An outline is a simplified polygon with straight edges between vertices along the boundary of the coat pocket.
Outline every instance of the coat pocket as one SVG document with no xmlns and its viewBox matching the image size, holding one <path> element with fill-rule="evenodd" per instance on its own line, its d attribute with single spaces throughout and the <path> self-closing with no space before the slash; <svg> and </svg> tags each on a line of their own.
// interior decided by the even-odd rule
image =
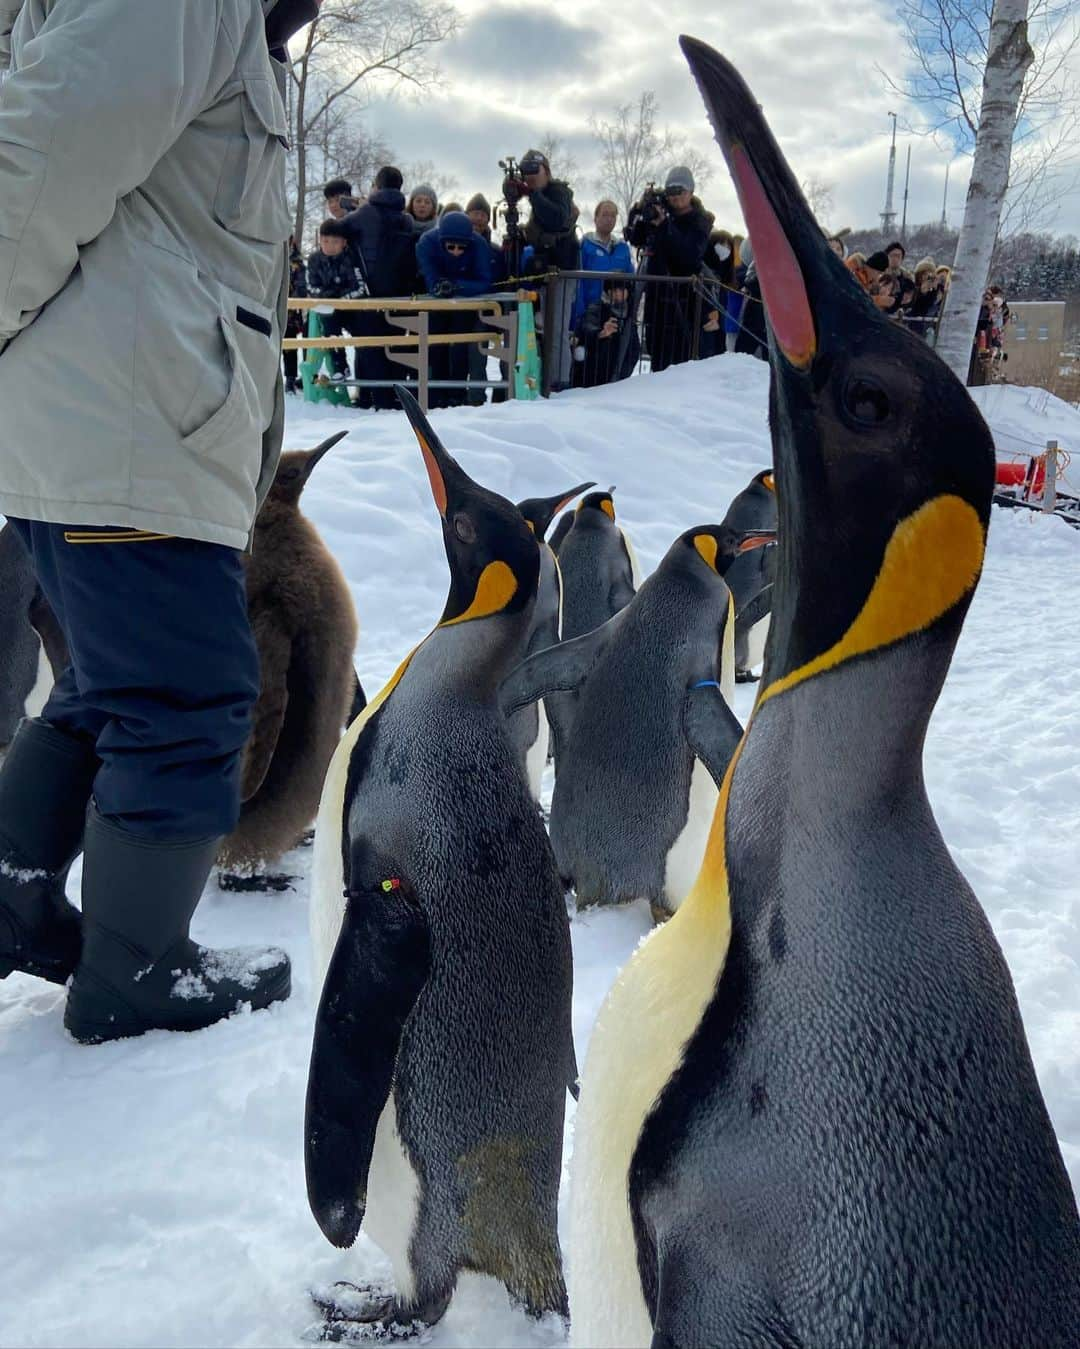
<svg viewBox="0 0 1080 1349">
<path fill-rule="evenodd" d="M 215 217 L 232 233 L 266 242 L 283 242 L 290 236 L 291 220 L 286 198 L 285 167 L 287 128 L 283 107 L 276 88 L 270 79 L 245 77 L 234 98 L 237 124 L 218 185 L 214 206 Z"/>
<path fill-rule="evenodd" d="M 239 446 L 249 445 L 263 434 L 273 415 L 275 385 L 278 375 L 278 345 L 274 340 L 274 326 L 271 312 L 232 292 L 225 292 L 225 300 L 218 321 L 225 346 L 229 369 L 227 394 L 223 403 L 203 423 L 181 438 L 181 445 L 197 454 L 213 455 L 220 450 L 236 455 Z"/>
</svg>

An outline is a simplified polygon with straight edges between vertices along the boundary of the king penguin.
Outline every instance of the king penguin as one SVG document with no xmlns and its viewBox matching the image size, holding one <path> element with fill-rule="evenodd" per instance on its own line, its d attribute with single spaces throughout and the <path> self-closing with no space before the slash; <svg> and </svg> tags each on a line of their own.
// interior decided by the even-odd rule
<svg viewBox="0 0 1080 1349">
<path fill-rule="evenodd" d="M 771 611 L 776 551 L 774 546 L 752 551 L 735 559 L 724 578 L 733 594 L 735 609 L 735 677 L 738 682 L 750 682 L 758 677 L 751 672 L 762 664 Z M 775 481 L 772 469 L 757 473 L 748 486 L 732 500 L 721 524 L 734 531 L 776 531 L 777 513 Z"/>
<path fill-rule="evenodd" d="M 557 644 L 561 637 L 562 601 L 562 583 L 560 570 L 554 552 L 545 541 L 545 535 L 555 515 L 579 494 L 596 484 L 589 482 L 554 497 L 526 499 L 518 503 L 518 508 L 538 541 L 540 548 L 540 575 L 535 610 L 523 653 L 524 657 Z M 539 803 L 542 776 L 548 758 L 549 740 L 549 725 L 543 704 L 539 701 L 520 709 L 511 715 L 509 721 L 511 740 L 517 748 L 533 798 Z"/>
<path fill-rule="evenodd" d="M 560 541 L 557 554 L 562 580 L 563 605 L 562 640 L 573 639 L 600 626 L 629 603 L 640 581 L 636 558 L 629 540 L 617 522 L 612 489 L 587 494 L 574 511 L 572 525 Z M 570 735 L 576 706 L 576 694 L 571 692 L 554 693 L 544 702 L 550 723 L 555 767 L 558 772 L 562 750 Z"/>
<path fill-rule="evenodd" d="M 1008 970 L 985 915 L 944 845 L 927 800 L 921 765 L 923 738 L 982 566 L 994 475 L 992 438 L 966 392 L 928 345 L 877 313 L 827 246 L 749 90 L 731 65 L 701 42 L 681 40 L 710 111 L 752 238 L 770 324 L 770 419 L 778 484 L 779 552 L 772 631 L 755 709 L 725 777 L 702 868 L 690 897 L 619 973 L 590 1041 L 575 1129 L 570 1208 L 573 1338 L 578 1346 L 999 1346 L 1066 1349 L 1080 1325 L 1080 1237 L 1075 1200 L 1036 1078 Z"/>
<path fill-rule="evenodd" d="M 519 655 L 532 619 L 541 561 L 538 542 L 514 504 L 474 483 L 441 445 L 412 396 L 397 390 L 416 432 L 440 517 L 451 586 L 441 619 L 349 729 L 331 762 L 318 815 L 312 897 L 312 940 L 322 987 L 310 1065 L 305 1132 L 308 1194 L 313 1214 L 330 1242 L 347 1248 L 362 1227 L 392 1260 L 397 1294 L 371 1298 L 353 1319 L 382 1325 L 433 1322 L 443 1315 L 462 1268 L 494 1276 L 529 1313 L 567 1312 L 556 1220 L 566 1093 L 576 1076 L 570 1021 L 572 972 L 568 918 L 547 836 L 511 747 L 497 695 L 499 682 Z"/>
<path fill-rule="evenodd" d="M 648 899 L 657 920 L 673 913 L 697 877 L 717 799 L 717 786 L 743 730 L 730 709 L 734 696 L 734 605 L 723 576 L 737 557 L 774 539 L 775 534 L 739 534 L 715 525 L 702 525 L 682 533 L 627 606 L 596 630 L 531 656 L 505 680 L 501 696 L 508 709 L 555 690 L 579 690 L 573 733 L 565 747 L 551 802 L 550 837 L 563 883 L 574 886 L 579 907 Z M 709 763 L 696 753 L 694 728 L 684 724 L 687 688 L 710 688 L 715 717 L 701 748 Z"/>
<path fill-rule="evenodd" d="M 338 432 L 310 450 L 282 454 L 273 483 L 255 522 L 253 546 L 245 565 L 248 613 L 260 660 L 260 690 L 243 764 L 241 816 L 236 829 L 224 842 L 219 858 L 225 888 L 266 889 L 277 881 L 262 870 L 296 845 L 315 817 L 328 764 L 342 734 L 357 686 L 353 665 L 358 623 L 348 583 L 313 524 L 299 511 L 300 498 L 317 464 L 348 432 Z"/>
</svg>

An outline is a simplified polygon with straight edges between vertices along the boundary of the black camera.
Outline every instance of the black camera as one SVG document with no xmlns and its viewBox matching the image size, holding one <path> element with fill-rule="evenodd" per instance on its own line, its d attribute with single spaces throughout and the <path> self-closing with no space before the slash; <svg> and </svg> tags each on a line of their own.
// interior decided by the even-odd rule
<svg viewBox="0 0 1080 1349">
<path fill-rule="evenodd" d="M 521 176 L 530 176 L 535 175 L 541 172 L 544 166 L 541 160 L 528 158 L 520 162 L 519 168 Z"/>
<path fill-rule="evenodd" d="M 360 204 L 359 199 L 344 194 L 339 196 L 338 203 L 341 209 L 346 212 L 351 212 L 359 208 Z"/>
</svg>

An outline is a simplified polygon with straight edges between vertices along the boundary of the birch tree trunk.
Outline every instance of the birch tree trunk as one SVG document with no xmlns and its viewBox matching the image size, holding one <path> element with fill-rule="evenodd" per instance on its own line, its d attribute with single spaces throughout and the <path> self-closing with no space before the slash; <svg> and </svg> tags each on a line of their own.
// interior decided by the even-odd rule
<svg viewBox="0 0 1080 1349">
<path fill-rule="evenodd" d="M 1028 0 L 994 0 L 974 158 L 951 283 L 937 342 L 937 352 L 962 382 L 966 384 L 981 301 L 985 290 L 1008 182 L 1010 160 L 1017 113 L 1026 73 L 1034 58 L 1027 36 Z"/>
</svg>

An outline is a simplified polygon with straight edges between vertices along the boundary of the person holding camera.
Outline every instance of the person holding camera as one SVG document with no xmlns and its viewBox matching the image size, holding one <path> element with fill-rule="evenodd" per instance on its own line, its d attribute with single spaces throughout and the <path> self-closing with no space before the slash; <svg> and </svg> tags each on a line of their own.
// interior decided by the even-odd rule
<svg viewBox="0 0 1080 1349">
<path fill-rule="evenodd" d="M 580 212 L 574 202 L 572 189 L 564 181 L 553 179 L 547 158 L 538 150 L 528 150 L 518 163 L 519 178 L 508 174 L 503 183 L 503 194 L 509 206 L 516 206 L 522 197 L 528 197 L 531 213 L 522 231 L 523 240 L 533 248 L 531 268 L 537 273 L 553 270 L 577 270 L 579 262 L 579 249 L 575 225 Z M 572 364 L 569 337 L 576 287 L 572 281 L 557 282 L 545 289 L 542 312 L 543 324 L 550 324 L 559 337 L 553 347 L 555 359 L 550 375 L 550 391 L 557 392 L 570 386 Z"/>
<path fill-rule="evenodd" d="M 695 180 L 688 166 L 676 166 L 669 171 L 662 192 L 649 191 L 632 209 L 626 233 L 629 242 L 645 252 L 645 275 L 690 277 L 700 273 L 714 220 L 694 195 Z M 652 370 L 658 371 L 690 359 L 693 336 L 693 298 L 689 288 L 649 286 L 646 291 L 644 319 Z"/>
<path fill-rule="evenodd" d="M 329 181 L 324 185 L 323 192 L 327 212 L 329 217 L 335 220 L 341 220 L 348 211 L 355 209 L 358 204 L 353 196 L 353 186 L 346 178 L 336 178 Z"/>
<path fill-rule="evenodd" d="M 602 298 L 588 305 L 577 326 L 575 334 L 577 349 L 583 353 L 580 363 L 582 387 L 592 387 L 622 380 L 629 377 L 637 366 L 641 351 L 630 303 L 630 288 L 625 281 L 610 277 L 602 283 Z"/>
</svg>

